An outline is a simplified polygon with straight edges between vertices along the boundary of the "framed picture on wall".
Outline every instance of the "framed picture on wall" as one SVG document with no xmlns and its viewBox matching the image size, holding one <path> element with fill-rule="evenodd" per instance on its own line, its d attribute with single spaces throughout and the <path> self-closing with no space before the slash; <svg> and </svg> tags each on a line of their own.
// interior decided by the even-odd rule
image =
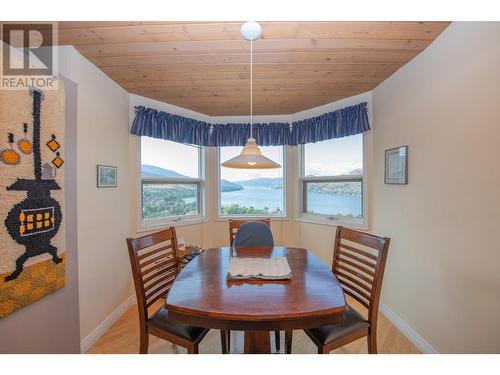
<svg viewBox="0 0 500 375">
<path fill-rule="evenodd" d="M 385 153 L 385 184 L 408 184 L 408 146 L 406 145 L 395 148 L 386 150 Z"/>
<path fill-rule="evenodd" d="M 117 167 L 113 166 L 101 165 L 97 165 L 97 188 L 106 187 L 117 187 Z"/>
</svg>

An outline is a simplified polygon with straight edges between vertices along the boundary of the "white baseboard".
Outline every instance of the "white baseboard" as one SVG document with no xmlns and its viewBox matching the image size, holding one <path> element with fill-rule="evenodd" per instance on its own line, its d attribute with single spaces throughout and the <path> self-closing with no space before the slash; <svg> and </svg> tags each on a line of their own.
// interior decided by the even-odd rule
<svg viewBox="0 0 500 375">
<path fill-rule="evenodd" d="M 86 353 L 97 341 L 116 321 L 119 318 L 133 305 L 136 303 L 136 296 L 132 295 L 125 300 L 118 308 L 103 321 L 86 337 L 81 341 L 81 353 Z"/>
<path fill-rule="evenodd" d="M 440 353 L 425 340 L 421 336 L 393 311 L 383 303 L 380 303 L 379 309 L 381 313 L 405 335 L 422 353 L 427 354 L 437 354 Z"/>
</svg>

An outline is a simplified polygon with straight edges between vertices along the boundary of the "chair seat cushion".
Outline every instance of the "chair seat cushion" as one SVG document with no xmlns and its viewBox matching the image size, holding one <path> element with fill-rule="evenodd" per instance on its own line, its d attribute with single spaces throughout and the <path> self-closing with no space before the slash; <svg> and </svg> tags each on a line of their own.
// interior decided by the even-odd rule
<svg viewBox="0 0 500 375">
<path fill-rule="evenodd" d="M 169 320 L 169 316 L 168 311 L 165 307 L 161 307 L 147 322 L 147 325 L 167 332 L 192 342 L 196 341 L 206 330 L 205 328 L 197 327 L 176 323 Z"/>
<path fill-rule="evenodd" d="M 343 316 L 343 322 L 337 324 L 322 326 L 318 328 L 308 329 L 307 332 L 315 338 L 321 345 L 325 345 L 350 335 L 359 330 L 369 329 L 370 324 L 364 317 L 351 307 L 350 306 Z"/>
</svg>

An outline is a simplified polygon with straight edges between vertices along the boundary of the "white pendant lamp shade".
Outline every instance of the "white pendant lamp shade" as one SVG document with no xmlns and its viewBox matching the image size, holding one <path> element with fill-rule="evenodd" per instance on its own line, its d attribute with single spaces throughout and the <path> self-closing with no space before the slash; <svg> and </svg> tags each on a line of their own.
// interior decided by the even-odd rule
<svg viewBox="0 0 500 375">
<path fill-rule="evenodd" d="M 250 51 L 250 97 L 250 135 L 245 146 L 239 155 L 221 164 L 223 167 L 241 169 L 266 169 L 281 168 L 279 164 L 264 156 L 262 154 L 253 136 L 253 42 L 261 37 L 262 31 L 261 27 L 257 22 L 249 21 L 242 25 L 240 32 L 241 36 L 250 42 L 251 46 Z"/>
<path fill-rule="evenodd" d="M 249 138 L 245 146 L 239 155 L 222 163 L 222 167 L 241 169 L 267 169 L 280 168 L 279 164 L 264 156 L 262 154 L 259 148 L 256 143 L 255 139 Z"/>
</svg>

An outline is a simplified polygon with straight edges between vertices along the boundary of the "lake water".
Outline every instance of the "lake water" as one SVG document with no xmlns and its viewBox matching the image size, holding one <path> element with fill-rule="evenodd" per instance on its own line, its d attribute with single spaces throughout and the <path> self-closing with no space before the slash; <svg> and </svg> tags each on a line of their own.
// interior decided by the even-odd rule
<svg viewBox="0 0 500 375">
<path fill-rule="evenodd" d="M 266 206 L 271 211 L 275 211 L 278 206 L 282 212 L 283 210 L 282 193 L 282 189 L 275 189 L 267 187 L 257 186 L 245 186 L 243 190 L 234 191 L 221 193 L 221 205 L 226 205 L 237 204 L 242 207 L 253 207 L 257 209 L 264 209 Z"/>
<path fill-rule="evenodd" d="M 243 190 L 221 193 L 221 205 L 237 204 L 244 207 L 253 207 L 257 209 L 263 209 L 267 207 L 274 212 L 278 206 L 283 212 L 282 189 L 273 189 L 268 187 L 252 186 L 246 186 Z M 362 207 L 361 196 L 329 194 L 324 194 L 312 192 L 308 194 L 308 211 L 322 214 L 341 215 L 350 215 L 357 216 L 362 214 Z"/>
</svg>

